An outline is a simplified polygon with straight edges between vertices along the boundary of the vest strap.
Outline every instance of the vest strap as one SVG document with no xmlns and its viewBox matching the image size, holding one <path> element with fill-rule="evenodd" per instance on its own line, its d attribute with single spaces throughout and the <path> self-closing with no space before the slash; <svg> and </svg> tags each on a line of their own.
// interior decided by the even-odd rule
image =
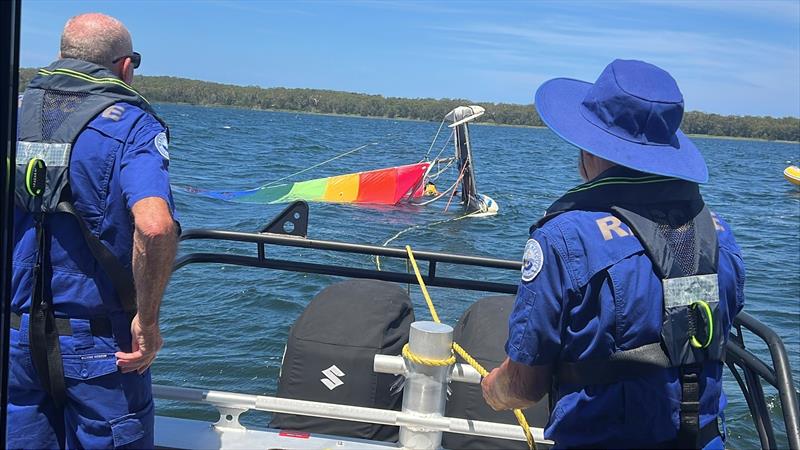
<svg viewBox="0 0 800 450">
<path fill-rule="evenodd" d="M 89 249 L 96 260 L 110 278 L 119 297 L 122 307 L 132 318 L 135 314 L 137 310 L 135 287 L 134 281 L 131 273 L 119 261 L 116 257 L 101 240 L 90 231 L 86 223 L 82 217 L 75 209 L 71 202 L 65 201 L 61 201 L 57 206 L 56 211 L 68 214 L 74 217 L 77 222 Z"/>
<path fill-rule="evenodd" d="M 715 419 L 699 429 L 696 442 L 685 445 L 678 438 L 659 444 L 654 448 L 667 449 L 702 449 L 717 437 L 721 437 L 722 435 L 719 430 L 718 420 Z"/>
<path fill-rule="evenodd" d="M 66 397 L 66 390 L 63 369 L 63 364 L 60 351 L 59 334 L 56 327 L 54 313 L 52 308 L 51 273 L 49 258 L 50 237 L 45 226 L 43 214 L 35 214 L 35 228 L 38 247 L 36 262 L 34 268 L 34 286 L 31 300 L 29 324 L 29 338 L 31 358 L 43 388 L 52 398 L 56 408 L 61 409 L 65 403 Z"/>
<path fill-rule="evenodd" d="M 662 348 L 660 343 L 653 343 L 632 349 L 613 353 L 608 359 L 573 362 L 559 362 L 556 371 L 556 378 L 559 384 L 567 384 L 586 385 L 615 383 L 625 379 L 631 379 L 671 367 L 669 358 Z"/>
<path fill-rule="evenodd" d="M 686 365 L 681 367 L 681 381 L 682 395 L 680 405 L 680 424 L 677 439 L 677 448 L 699 448 L 699 413 L 700 407 L 699 398 L 700 394 L 699 381 L 700 365 Z"/>
<path fill-rule="evenodd" d="M 113 333 L 113 328 L 110 320 L 106 318 L 94 318 L 89 319 L 90 331 L 93 336 L 112 337 Z M 59 336 L 72 336 L 73 332 L 72 325 L 69 318 L 57 317 L 55 320 L 55 329 Z M 19 330 L 22 322 L 22 316 L 16 312 L 12 312 L 10 316 L 10 326 L 12 329 Z"/>
</svg>

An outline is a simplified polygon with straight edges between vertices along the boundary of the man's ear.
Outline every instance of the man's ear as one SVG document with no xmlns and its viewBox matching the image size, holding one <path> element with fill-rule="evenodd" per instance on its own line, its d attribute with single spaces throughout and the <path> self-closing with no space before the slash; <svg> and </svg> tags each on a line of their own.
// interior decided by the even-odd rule
<svg viewBox="0 0 800 450">
<path fill-rule="evenodd" d="M 131 84 L 133 80 L 133 75 L 134 69 L 133 64 L 131 58 L 124 58 L 122 66 L 121 74 L 120 79 L 127 84 Z"/>
</svg>

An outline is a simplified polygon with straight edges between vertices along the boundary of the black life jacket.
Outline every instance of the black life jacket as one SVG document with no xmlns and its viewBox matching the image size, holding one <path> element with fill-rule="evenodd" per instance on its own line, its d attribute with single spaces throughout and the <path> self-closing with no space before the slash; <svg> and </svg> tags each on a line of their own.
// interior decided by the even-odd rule
<svg viewBox="0 0 800 450">
<path fill-rule="evenodd" d="M 64 378 L 58 336 L 58 328 L 52 307 L 51 274 L 49 255 L 50 232 L 47 223 L 51 215 L 61 213 L 74 217 L 92 254 L 111 280 L 125 310 L 132 318 L 136 311 L 136 299 L 132 274 L 91 231 L 72 203 L 70 184 L 70 159 L 75 142 L 88 123 L 109 107 L 119 102 L 132 104 L 151 114 L 163 123 L 146 100 L 107 69 L 91 63 L 70 59 L 60 59 L 45 69 L 41 69 L 25 91 L 19 115 L 16 167 L 15 204 L 20 209 L 34 216 L 37 244 L 37 256 L 34 268 L 34 283 L 31 301 L 29 329 L 32 359 L 44 387 L 59 408 L 65 400 Z"/>
<path fill-rule="evenodd" d="M 559 363 L 555 376 L 555 383 L 583 385 L 614 383 L 666 368 L 679 368 L 682 389 L 680 430 L 674 444 L 682 448 L 694 448 L 702 445 L 699 426 L 699 375 L 703 362 L 723 360 L 725 341 L 718 312 L 719 300 L 717 235 L 713 219 L 700 194 L 698 184 L 677 179 L 644 174 L 616 166 L 604 173 L 600 178 L 572 189 L 552 205 L 532 229 L 543 225 L 557 215 L 573 210 L 607 212 L 624 222 L 640 241 L 663 287 L 663 315 L 660 342 L 614 353 L 608 359 Z"/>
</svg>

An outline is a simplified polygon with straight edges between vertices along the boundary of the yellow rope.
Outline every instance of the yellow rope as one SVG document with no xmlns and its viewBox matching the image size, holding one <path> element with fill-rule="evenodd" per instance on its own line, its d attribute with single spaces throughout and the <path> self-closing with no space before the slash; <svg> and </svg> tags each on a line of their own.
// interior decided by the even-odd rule
<svg viewBox="0 0 800 450">
<path fill-rule="evenodd" d="M 410 245 L 406 245 L 406 250 L 418 281 L 422 292 L 425 299 L 429 308 L 433 321 L 440 324 L 440 320 L 430 297 L 426 286 L 423 280 L 417 264 L 413 255 Z"/>
<path fill-rule="evenodd" d="M 406 245 L 406 250 L 422 292 L 430 311 L 433 320 L 437 323 L 441 323 L 422 277 L 410 246 Z M 412 353 L 408 348 L 408 343 L 403 348 L 402 352 L 403 356 L 415 363 L 426 365 L 439 366 L 445 366 L 455 363 L 455 357 L 452 356 L 446 360 L 433 360 L 420 357 Z M 454 351 L 471 366 L 483 377 L 487 376 L 489 372 L 476 360 L 467 353 L 465 349 L 455 342 L 452 345 Z M 531 432 L 527 421 L 520 409 L 514 409 L 513 412 L 518 422 L 523 429 L 529 449 L 536 450 L 536 445 Z"/>
<path fill-rule="evenodd" d="M 454 364 L 456 360 L 455 356 L 451 354 L 450 358 L 444 359 L 435 359 L 425 358 L 411 352 L 408 344 L 404 344 L 406 345 L 402 349 L 402 355 L 407 359 L 414 363 L 422 365 L 431 366 L 441 367 L 448 366 Z"/>
</svg>

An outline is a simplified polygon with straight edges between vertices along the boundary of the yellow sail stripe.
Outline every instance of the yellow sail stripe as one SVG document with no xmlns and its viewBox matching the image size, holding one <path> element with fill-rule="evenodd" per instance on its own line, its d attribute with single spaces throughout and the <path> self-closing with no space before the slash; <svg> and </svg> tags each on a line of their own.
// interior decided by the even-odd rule
<svg viewBox="0 0 800 450">
<path fill-rule="evenodd" d="M 329 202 L 350 203 L 355 201 L 358 198 L 360 177 L 358 173 L 353 174 L 348 174 L 331 177 L 328 180 L 324 195 L 323 200 Z"/>
</svg>

